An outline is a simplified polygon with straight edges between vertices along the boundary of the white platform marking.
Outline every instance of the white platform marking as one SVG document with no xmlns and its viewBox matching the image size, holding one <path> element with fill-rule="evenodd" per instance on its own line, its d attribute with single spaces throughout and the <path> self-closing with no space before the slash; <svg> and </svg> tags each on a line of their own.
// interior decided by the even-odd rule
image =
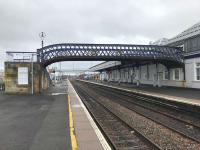
<svg viewBox="0 0 200 150">
<path fill-rule="evenodd" d="M 66 95 L 68 93 L 52 93 L 51 95 L 53 96 L 62 95 Z"/>
</svg>

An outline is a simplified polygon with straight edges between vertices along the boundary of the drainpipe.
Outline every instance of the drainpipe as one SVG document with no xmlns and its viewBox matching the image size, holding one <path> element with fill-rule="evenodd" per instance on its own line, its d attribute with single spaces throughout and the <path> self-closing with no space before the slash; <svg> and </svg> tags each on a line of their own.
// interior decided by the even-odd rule
<svg viewBox="0 0 200 150">
<path fill-rule="evenodd" d="M 42 70 L 41 74 L 42 73 L 41 82 L 42 82 L 42 88 L 41 91 L 44 89 L 44 81 L 43 80 L 44 80 L 44 72 L 43 72 L 44 70 Z M 42 68 L 43 69 L 43 68 Z"/>
<path fill-rule="evenodd" d="M 183 76 L 184 82 L 186 80 L 185 69 L 185 65 L 184 63 L 183 70 Z"/>
<path fill-rule="evenodd" d="M 186 78 L 185 65 L 184 63 L 183 70 L 183 81 L 184 79 L 183 83 L 183 87 L 186 87 L 186 81 L 187 83 Z"/>
<path fill-rule="evenodd" d="M 136 85 L 139 86 L 140 85 L 140 81 L 141 75 L 140 68 L 137 64 L 137 78 Z"/>
<path fill-rule="evenodd" d="M 32 79 L 32 89 L 31 93 L 33 96 L 34 92 L 34 79 L 33 66 L 33 55 L 32 53 L 31 65 Z"/>
<path fill-rule="evenodd" d="M 159 87 L 159 81 L 160 83 L 159 79 L 158 74 L 159 76 L 158 71 L 158 65 L 156 61 L 156 85 L 154 85 Z"/>
</svg>

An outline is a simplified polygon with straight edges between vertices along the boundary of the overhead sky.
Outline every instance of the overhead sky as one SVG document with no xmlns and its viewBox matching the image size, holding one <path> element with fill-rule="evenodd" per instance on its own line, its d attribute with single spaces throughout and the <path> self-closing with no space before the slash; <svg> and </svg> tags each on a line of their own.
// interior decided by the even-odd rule
<svg viewBox="0 0 200 150">
<path fill-rule="evenodd" d="M 171 38 L 194 24 L 200 21 L 200 0 L 0 0 L 0 68 L 2 68 L 3 61 L 5 60 L 5 51 L 34 51 L 41 46 L 38 34 L 42 31 L 46 33 L 45 44 L 46 45 L 58 43 L 78 42 L 83 43 L 117 43 L 140 44 L 147 44 L 151 41 L 154 41 L 162 37 Z M 76 65 L 79 68 L 91 66 L 91 63 L 83 63 L 77 62 Z M 68 64 L 64 62 L 63 66 L 68 66 Z"/>
</svg>

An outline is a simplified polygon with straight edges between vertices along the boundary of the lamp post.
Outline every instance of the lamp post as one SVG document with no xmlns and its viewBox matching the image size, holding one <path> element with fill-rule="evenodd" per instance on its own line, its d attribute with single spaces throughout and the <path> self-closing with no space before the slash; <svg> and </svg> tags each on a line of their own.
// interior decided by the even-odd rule
<svg viewBox="0 0 200 150">
<path fill-rule="evenodd" d="M 46 33 L 45 32 L 41 32 L 40 34 L 39 32 L 39 36 L 41 40 L 41 45 L 43 49 L 44 43 L 44 38 L 46 37 Z"/>
<path fill-rule="evenodd" d="M 40 34 L 39 32 L 39 36 L 41 40 L 41 46 L 43 49 L 44 45 L 44 38 L 46 37 L 46 33 L 45 32 L 41 32 Z M 43 71 L 42 73 L 42 90 L 44 86 L 43 79 Z"/>
</svg>

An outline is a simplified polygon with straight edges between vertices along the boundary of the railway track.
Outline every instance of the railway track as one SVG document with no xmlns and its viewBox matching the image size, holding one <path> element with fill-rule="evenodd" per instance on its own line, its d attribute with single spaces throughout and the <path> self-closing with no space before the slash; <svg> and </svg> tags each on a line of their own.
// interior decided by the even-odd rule
<svg viewBox="0 0 200 150">
<path fill-rule="evenodd" d="M 176 147 L 176 145 L 171 149 L 196 149 L 194 150 L 200 149 L 200 130 L 199 126 L 200 122 L 199 116 L 193 115 L 195 116 L 191 116 L 191 112 L 187 112 L 182 110 L 178 106 L 156 101 L 152 99 L 147 97 L 143 97 L 140 95 L 135 95 L 131 93 L 126 92 L 115 89 L 110 88 L 99 85 L 95 85 L 95 84 L 78 81 L 82 88 L 81 90 L 89 94 L 86 96 L 89 96 L 93 90 L 95 93 L 93 99 L 98 99 L 97 96 L 100 99 L 109 99 L 109 101 L 112 101 L 119 104 L 121 106 L 130 110 L 135 113 L 153 121 L 154 122 L 161 125 L 162 126 L 169 129 L 169 132 L 175 132 L 171 135 L 175 134 L 175 135 L 179 134 L 182 138 L 187 140 L 180 140 L 180 141 L 184 142 Z M 168 149 L 164 142 L 164 146 L 163 147 L 163 143 L 156 142 L 156 139 L 152 140 L 153 139 L 149 138 L 154 143 L 165 149 Z M 195 144 L 196 142 L 196 146 L 189 146 L 187 145 L 192 145 Z M 166 144 L 166 145 L 170 145 L 170 143 Z M 184 145 L 188 146 L 184 147 Z"/>
<path fill-rule="evenodd" d="M 143 104 L 143 106 L 148 106 L 150 110 L 152 107 L 153 109 L 151 110 L 158 111 L 163 114 L 173 118 L 173 117 L 177 119 L 185 122 L 189 124 L 193 124 L 195 126 L 200 128 L 200 111 L 197 112 L 197 113 L 193 111 L 192 110 L 188 111 L 183 108 L 181 108 L 175 104 L 170 104 L 166 102 L 164 102 L 160 99 L 157 100 L 143 96 L 138 95 L 133 93 L 129 93 L 124 91 L 119 90 L 106 87 L 103 87 L 104 90 L 107 89 L 106 91 L 108 90 L 111 92 L 117 93 L 119 96 L 119 94 L 131 98 L 132 101 L 130 102 L 136 102 L 139 104 Z"/>
<path fill-rule="evenodd" d="M 128 125 L 117 116 L 114 114 L 98 101 L 96 97 L 90 93 L 88 92 L 90 91 L 86 90 L 84 86 L 75 82 L 72 82 L 73 85 L 81 98 L 89 111 L 100 128 L 106 137 L 110 144 L 113 149 L 122 150 L 120 149 L 127 150 L 161 150 L 162 148 L 157 145 L 157 144 L 153 142 L 147 137 L 141 133 L 136 129 L 133 128 Z"/>
<path fill-rule="evenodd" d="M 173 117 L 172 115 L 167 113 L 165 109 L 164 113 L 161 108 L 159 108 L 155 109 L 155 105 L 149 104 L 147 99 L 141 97 L 135 97 L 118 92 L 120 93 L 118 93 L 114 90 L 113 89 L 101 87 L 102 88 L 97 88 L 94 86 L 91 87 L 97 92 L 104 96 L 108 97 L 109 99 L 121 104 L 122 105 L 139 114 L 156 122 L 174 131 L 179 133 L 184 136 L 193 140 L 200 143 L 200 129 L 199 125 L 192 123 L 192 121 L 190 121 L 176 117 L 176 115 L 175 113 Z M 182 115 L 182 118 L 184 118 L 184 115 Z M 144 102 L 143 98 L 144 99 L 146 100 Z"/>
</svg>

